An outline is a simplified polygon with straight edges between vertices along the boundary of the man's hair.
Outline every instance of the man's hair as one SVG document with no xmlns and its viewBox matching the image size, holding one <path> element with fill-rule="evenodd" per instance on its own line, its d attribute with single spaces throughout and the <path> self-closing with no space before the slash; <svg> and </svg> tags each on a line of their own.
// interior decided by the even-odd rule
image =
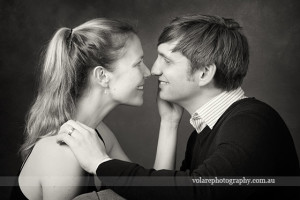
<svg viewBox="0 0 300 200">
<path fill-rule="evenodd" d="M 173 52 L 180 52 L 190 60 L 191 64 L 191 73 L 195 72 L 196 70 L 208 65 L 215 64 L 217 69 L 214 78 L 216 87 L 229 91 L 238 88 L 241 84 L 247 72 L 249 61 L 249 52 L 247 38 L 240 32 L 241 26 L 232 19 L 228 19 L 216 16 L 200 15 L 186 15 L 184 16 L 178 17 L 172 20 L 170 24 L 165 27 L 158 40 L 158 45 L 173 41 L 179 41 L 173 50 Z"/>
</svg>

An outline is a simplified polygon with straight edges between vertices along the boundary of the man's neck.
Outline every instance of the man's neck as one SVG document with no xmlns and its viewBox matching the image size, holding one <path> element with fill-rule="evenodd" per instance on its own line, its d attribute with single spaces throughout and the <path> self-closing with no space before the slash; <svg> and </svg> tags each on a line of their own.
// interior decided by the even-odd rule
<svg viewBox="0 0 300 200">
<path fill-rule="evenodd" d="M 191 116 L 197 109 L 198 109 L 204 105 L 212 99 L 223 92 L 223 90 L 215 88 L 214 89 L 210 88 L 202 91 L 197 95 L 194 96 L 194 98 L 189 99 L 184 102 L 179 103 L 184 109 L 188 111 Z"/>
</svg>

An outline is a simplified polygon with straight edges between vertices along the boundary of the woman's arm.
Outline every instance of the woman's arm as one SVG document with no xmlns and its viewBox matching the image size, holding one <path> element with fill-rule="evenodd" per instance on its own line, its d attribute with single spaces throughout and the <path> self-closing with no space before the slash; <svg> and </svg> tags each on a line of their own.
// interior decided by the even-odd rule
<svg viewBox="0 0 300 200">
<path fill-rule="evenodd" d="M 104 140 L 107 153 L 111 158 L 131 162 L 130 160 L 124 152 L 118 141 L 113 132 L 109 129 L 105 123 L 101 122 L 97 128 L 103 139 Z"/>
<path fill-rule="evenodd" d="M 176 157 L 177 134 L 178 124 L 171 123 L 169 122 L 161 122 L 160 127 L 158 142 L 155 160 L 154 167 L 154 169 L 158 170 L 165 169 L 171 170 L 175 169 Z"/>
<path fill-rule="evenodd" d="M 72 199 L 78 195 L 87 191 L 84 191 L 87 187 L 89 176 L 88 178 L 87 174 L 80 166 L 69 147 L 65 145 L 60 145 L 56 143 L 55 137 L 50 137 L 43 139 L 36 144 L 35 151 L 41 156 L 35 157 L 39 160 L 37 161 L 38 169 L 37 167 L 41 188 L 42 188 L 43 200 L 51 199 L 62 200 Z"/>
<path fill-rule="evenodd" d="M 176 104 L 168 102 L 163 100 L 158 97 L 157 100 L 158 108 L 161 119 L 159 135 L 156 156 L 154 165 L 154 169 L 158 170 L 165 169 L 171 170 L 175 169 L 176 155 L 177 136 L 177 132 L 178 128 L 183 112 L 183 108 Z"/>
</svg>

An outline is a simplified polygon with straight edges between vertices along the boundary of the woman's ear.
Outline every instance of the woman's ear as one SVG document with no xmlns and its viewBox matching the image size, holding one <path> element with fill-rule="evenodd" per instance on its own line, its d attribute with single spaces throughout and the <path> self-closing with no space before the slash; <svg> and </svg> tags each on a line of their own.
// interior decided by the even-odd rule
<svg viewBox="0 0 300 200">
<path fill-rule="evenodd" d="M 97 83 L 98 83 L 104 87 L 108 87 L 109 78 L 108 71 L 104 68 L 102 66 L 98 66 L 94 68 L 93 72 L 93 76 Z"/>
<path fill-rule="evenodd" d="M 199 70 L 198 75 L 198 84 L 199 86 L 203 86 L 206 85 L 212 81 L 216 72 L 216 65 L 214 64 L 209 65 L 205 66 Z"/>
</svg>

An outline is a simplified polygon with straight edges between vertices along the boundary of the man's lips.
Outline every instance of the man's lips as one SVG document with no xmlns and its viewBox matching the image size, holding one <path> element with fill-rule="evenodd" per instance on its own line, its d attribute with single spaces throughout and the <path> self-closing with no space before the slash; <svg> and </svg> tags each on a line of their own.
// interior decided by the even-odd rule
<svg viewBox="0 0 300 200">
<path fill-rule="evenodd" d="M 159 80 L 159 85 L 165 85 L 170 83 L 168 82 L 163 80 Z"/>
</svg>

